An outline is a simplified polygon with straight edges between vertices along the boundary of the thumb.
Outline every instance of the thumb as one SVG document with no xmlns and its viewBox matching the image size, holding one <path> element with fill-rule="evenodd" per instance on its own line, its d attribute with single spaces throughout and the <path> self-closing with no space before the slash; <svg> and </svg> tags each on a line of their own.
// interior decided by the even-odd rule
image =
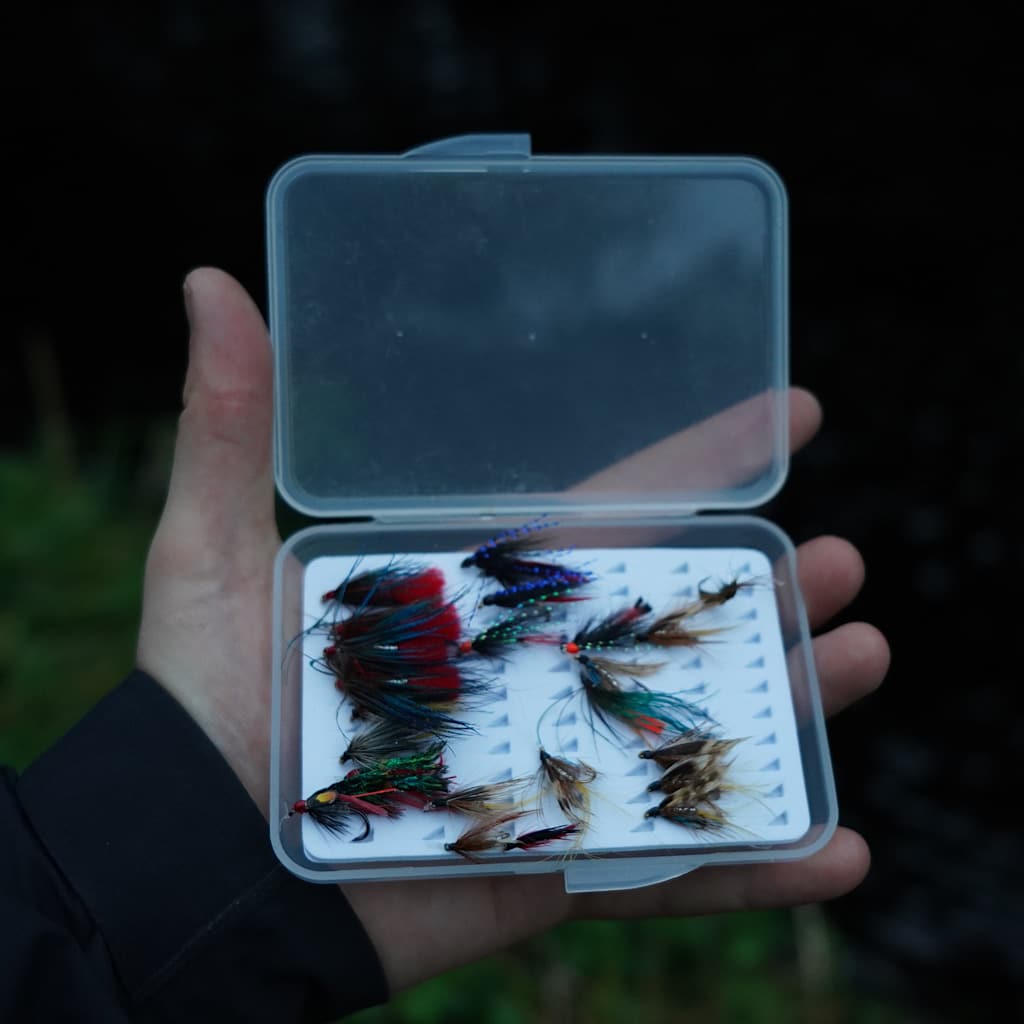
<svg viewBox="0 0 1024 1024">
<path fill-rule="evenodd" d="M 259 310 L 241 285 L 226 273 L 212 268 L 199 268 L 188 275 L 183 288 L 190 327 L 189 361 L 169 492 L 161 529 L 222 552 L 243 533 L 274 529 L 274 485 L 272 467 L 272 359 L 268 333 Z"/>
</svg>

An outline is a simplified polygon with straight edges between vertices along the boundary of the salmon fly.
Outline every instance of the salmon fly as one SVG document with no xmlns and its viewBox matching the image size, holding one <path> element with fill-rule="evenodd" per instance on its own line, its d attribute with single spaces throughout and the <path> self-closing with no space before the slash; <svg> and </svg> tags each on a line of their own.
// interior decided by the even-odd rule
<svg viewBox="0 0 1024 1024">
<path fill-rule="evenodd" d="M 557 841 L 564 840 L 579 833 L 581 826 L 577 823 L 569 823 L 557 826 L 543 828 L 524 833 L 504 843 L 502 848 L 506 851 L 517 849 L 533 849 Z"/>
<path fill-rule="evenodd" d="M 435 742 L 433 746 L 419 753 L 385 759 L 369 767 L 356 769 L 346 777 L 345 784 L 370 789 L 391 786 L 401 793 L 411 794 L 425 801 L 437 794 L 447 792 L 451 781 L 445 774 L 445 767 L 442 755 L 444 748 L 444 743 Z"/>
<path fill-rule="evenodd" d="M 698 597 L 702 608 L 709 608 L 721 606 L 733 599 L 741 590 L 752 589 L 758 584 L 753 580 L 741 580 L 738 576 L 713 590 L 705 590 L 703 586 L 704 580 L 698 586 Z"/>
<path fill-rule="evenodd" d="M 637 632 L 645 618 L 652 610 L 650 605 L 640 597 L 633 605 L 615 612 L 601 619 L 588 621 L 571 639 L 564 642 L 562 648 L 565 653 L 575 656 L 582 652 L 620 649 L 634 649 L 637 645 Z"/>
<path fill-rule="evenodd" d="M 635 637 L 638 644 L 662 647 L 676 647 L 691 648 L 699 646 L 710 637 L 722 632 L 729 627 L 702 628 L 694 628 L 684 625 L 684 621 L 703 610 L 703 605 L 691 605 L 660 616 L 637 630 Z"/>
<path fill-rule="evenodd" d="M 345 835 L 352 819 L 362 820 L 364 829 L 355 841 L 366 838 L 370 830 L 369 816 L 398 817 L 407 805 L 421 806 L 438 793 L 447 791 L 451 780 L 444 774 L 444 765 L 440 755 L 444 745 L 437 744 L 429 750 L 409 757 L 387 759 L 371 768 L 354 770 L 342 779 L 293 804 L 290 814 L 308 814 L 316 824 L 333 834 Z"/>
<path fill-rule="evenodd" d="M 437 743 L 437 735 L 413 730 L 397 722 L 386 719 L 380 719 L 356 734 L 339 760 L 342 764 L 349 761 L 361 767 L 369 767 L 381 761 L 392 757 L 425 752 Z"/>
<path fill-rule="evenodd" d="M 641 751 L 638 756 L 642 759 L 654 760 L 660 767 L 667 768 L 684 759 L 705 756 L 725 755 L 742 741 L 738 739 L 722 739 L 709 732 L 693 728 L 677 736 L 652 749 Z"/>
<path fill-rule="evenodd" d="M 610 728 L 608 719 L 612 718 L 635 730 L 658 734 L 668 730 L 683 732 L 710 718 L 704 711 L 676 695 L 653 691 L 643 687 L 635 677 L 641 669 L 649 673 L 653 666 L 615 664 L 620 671 L 630 673 L 638 689 L 624 691 L 613 671 L 608 669 L 608 661 L 581 654 L 577 658 L 585 696 L 592 711 L 606 728 Z"/>
<path fill-rule="evenodd" d="M 342 792 L 333 785 L 316 791 L 304 800 L 295 801 L 288 816 L 307 814 L 319 827 L 332 834 L 340 837 L 346 835 L 352 822 L 358 820 L 362 822 L 363 830 L 353 841 L 361 841 L 370 834 L 370 816 L 377 815 L 394 818 L 401 812 L 392 805 L 373 800 L 394 791 L 390 786 L 381 791 L 370 791 L 352 794 Z"/>
<path fill-rule="evenodd" d="M 489 817 L 468 827 L 455 841 L 443 844 L 445 851 L 456 853 L 470 861 L 477 861 L 477 854 L 504 848 L 504 843 L 510 839 L 512 834 L 505 826 L 509 825 L 524 816 L 528 812 L 522 811 L 514 811 L 509 813 Z"/>
<path fill-rule="evenodd" d="M 410 604 L 379 608 L 365 608 L 334 624 L 330 630 L 332 642 L 324 651 L 323 664 L 344 683 L 355 677 L 370 680 L 421 679 L 433 675 L 444 676 L 451 663 L 453 646 L 458 641 L 461 629 L 458 612 L 452 604 L 438 605 L 431 601 L 417 601 Z"/>
<path fill-rule="evenodd" d="M 575 573 L 560 572 L 547 576 L 543 576 L 482 597 L 481 605 L 507 608 L 520 608 L 540 603 L 561 603 L 582 601 L 587 599 L 585 595 L 576 594 L 576 590 L 590 581 L 590 577 Z"/>
<path fill-rule="evenodd" d="M 551 609 L 536 605 L 514 611 L 495 622 L 473 638 L 461 641 L 458 648 L 460 654 L 465 655 L 475 653 L 491 659 L 501 659 L 505 657 L 519 645 L 532 642 L 551 642 L 551 638 L 542 633 L 535 632 L 534 627 L 551 619 Z"/>
<path fill-rule="evenodd" d="M 560 810 L 574 823 L 584 828 L 589 824 L 591 800 L 589 786 L 597 777 L 597 771 L 583 762 L 575 762 L 549 754 L 542 746 L 539 751 L 540 767 L 538 774 L 540 778 L 542 793 L 549 792 L 554 796 Z"/>
<path fill-rule="evenodd" d="M 409 732 L 430 734 L 435 737 L 450 737 L 476 731 L 475 727 L 451 714 L 451 707 L 465 695 L 458 685 L 437 687 L 413 681 L 392 681 L 376 682 L 354 679 L 343 685 L 337 683 L 354 706 L 353 719 L 373 716 Z M 453 678 L 460 683 L 462 677 L 456 673 Z"/>
<path fill-rule="evenodd" d="M 511 804 L 513 794 L 522 788 L 526 780 L 520 777 L 499 782 L 465 787 L 435 796 L 425 805 L 424 810 L 445 809 L 476 817 L 492 818 L 501 812 L 501 805 Z"/>
<path fill-rule="evenodd" d="M 412 563 L 395 562 L 381 568 L 368 570 L 350 577 L 323 595 L 322 602 L 356 607 L 401 605 L 422 601 L 441 602 L 445 584 L 444 576 L 439 568 Z"/>
<path fill-rule="evenodd" d="M 648 785 L 647 790 L 651 792 L 676 793 L 685 791 L 692 803 L 717 797 L 723 789 L 723 766 L 717 758 L 694 758 L 682 759 L 667 769 L 661 777 Z"/>
<path fill-rule="evenodd" d="M 437 706 L 468 705 L 487 690 L 489 681 L 465 665 L 456 665 L 460 620 L 454 606 L 421 601 L 408 605 L 383 608 L 365 608 L 332 626 L 332 643 L 324 649 L 321 666 L 336 677 L 336 686 L 352 700 L 357 718 L 369 713 L 412 731 L 445 734 L 458 731 L 456 722 Z"/>
<path fill-rule="evenodd" d="M 689 802 L 685 794 L 671 794 L 645 813 L 645 818 L 661 818 L 690 829 L 705 832 L 721 832 L 731 827 L 723 811 L 713 803 L 703 805 Z"/>
<path fill-rule="evenodd" d="M 458 854 L 472 861 L 477 860 L 477 854 L 490 851 L 508 852 L 516 849 L 531 850 L 573 836 L 579 831 L 579 826 L 574 823 L 534 830 L 515 836 L 505 827 L 522 818 L 528 812 L 518 811 L 488 819 L 467 828 L 456 841 L 444 844 L 444 850 Z"/>
<path fill-rule="evenodd" d="M 627 650 L 644 646 L 665 647 L 694 647 L 728 627 L 706 628 L 693 628 L 683 623 L 704 609 L 698 602 L 651 619 L 652 606 L 640 597 L 632 606 L 619 610 L 604 618 L 588 622 L 568 641 L 563 643 L 563 651 L 573 655 L 586 651 Z"/>
<path fill-rule="evenodd" d="M 538 579 L 559 575 L 573 577 L 581 584 L 591 579 L 589 574 L 575 571 L 553 562 L 542 561 L 529 556 L 539 554 L 531 535 L 556 524 L 546 522 L 541 518 L 514 529 L 506 531 L 487 541 L 461 562 L 462 568 L 475 567 L 507 588 Z"/>
</svg>

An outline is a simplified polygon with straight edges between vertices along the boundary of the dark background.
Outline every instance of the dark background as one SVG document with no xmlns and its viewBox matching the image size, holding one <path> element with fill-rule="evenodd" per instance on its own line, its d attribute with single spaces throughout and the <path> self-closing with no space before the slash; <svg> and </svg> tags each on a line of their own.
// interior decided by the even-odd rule
<svg viewBox="0 0 1024 1024">
<path fill-rule="evenodd" d="M 783 495 L 766 511 L 798 542 L 825 531 L 851 538 L 868 560 L 868 585 L 848 617 L 874 621 L 890 639 L 895 661 L 885 689 L 831 726 L 843 821 L 869 836 L 875 863 L 867 884 L 829 909 L 850 944 L 855 983 L 954 1019 L 1020 997 L 1024 965 L 1024 847 L 1017 752 L 1024 747 L 1018 622 L 1024 549 L 1009 488 L 1021 463 L 1020 164 L 1011 156 L 1021 108 L 1020 58 L 1009 25 L 962 14 L 944 21 L 930 9 L 872 21 L 862 14 L 826 26 L 728 10 L 717 24 L 699 23 L 689 5 L 616 5 L 614 17 L 583 7 L 443 3 L 146 3 L 127 18 L 107 3 L 8 18 L 4 245 L 7 257 L 0 433 L 6 447 L 27 447 L 38 427 L 29 381 L 39 377 L 39 340 L 53 353 L 77 443 L 86 455 L 114 425 L 126 436 L 147 417 L 176 411 L 186 359 L 180 281 L 195 264 L 218 264 L 236 275 L 265 307 L 263 191 L 276 167 L 306 152 L 396 153 L 443 136 L 475 131 L 530 131 L 535 153 L 750 154 L 778 169 L 791 195 L 792 379 L 818 393 L 827 413 L 822 436 L 795 461 Z"/>
</svg>

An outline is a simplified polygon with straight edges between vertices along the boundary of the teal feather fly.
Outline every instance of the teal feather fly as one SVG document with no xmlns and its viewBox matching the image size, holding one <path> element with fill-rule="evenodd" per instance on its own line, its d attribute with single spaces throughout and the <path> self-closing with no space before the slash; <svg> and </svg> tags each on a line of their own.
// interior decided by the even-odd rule
<svg viewBox="0 0 1024 1024">
<path fill-rule="evenodd" d="M 659 735 L 666 731 L 685 732 L 711 720 L 706 713 L 695 705 L 675 695 L 650 690 L 637 683 L 638 689 L 626 691 L 622 688 L 604 660 L 581 654 L 577 659 L 586 697 L 591 707 L 607 728 L 609 716 L 634 729 Z M 643 665 L 628 666 L 616 664 L 621 671 L 637 674 L 652 667 Z"/>
</svg>

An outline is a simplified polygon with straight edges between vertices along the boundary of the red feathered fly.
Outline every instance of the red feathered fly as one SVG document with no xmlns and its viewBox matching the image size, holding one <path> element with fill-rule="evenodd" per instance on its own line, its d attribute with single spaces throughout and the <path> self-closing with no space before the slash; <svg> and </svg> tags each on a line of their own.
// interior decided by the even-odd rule
<svg viewBox="0 0 1024 1024">
<path fill-rule="evenodd" d="M 392 563 L 381 568 L 368 570 L 350 577 L 323 595 L 323 602 L 332 602 L 358 608 L 368 606 L 380 607 L 426 601 L 441 602 L 445 581 L 442 571 L 435 567 L 428 567 L 415 563 Z"/>
<path fill-rule="evenodd" d="M 569 569 L 559 564 L 528 557 L 539 553 L 531 535 L 554 524 L 537 519 L 518 528 L 506 531 L 489 540 L 461 562 L 462 568 L 475 567 L 486 575 L 499 581 L 506 589 L 532 581 L 559 575 L 573 578 L 578 586 L 590 580 L 590 574 Z"/>
</svg>

